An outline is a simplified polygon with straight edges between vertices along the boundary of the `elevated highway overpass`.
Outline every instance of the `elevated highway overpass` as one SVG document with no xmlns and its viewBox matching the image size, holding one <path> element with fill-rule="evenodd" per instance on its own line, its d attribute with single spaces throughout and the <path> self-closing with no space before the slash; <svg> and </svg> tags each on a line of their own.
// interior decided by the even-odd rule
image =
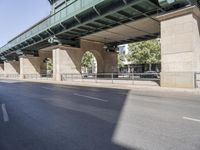
<svg viewBox="0 0 200 150">
<path fill-rule="evenodd" d="M 2 73 L 11 73 L 10 68 L 22 76 L 26 73 L 39 73 L 41 69 L 41 64 L 47 55 L 53 59 L 54 63 L 54 79 L 60 80 L 60 73 L 76 73 L 80 72 L 80 59 L 86 50 L 93 52 L 98 62 L 98 72 L 117 72 L 117 65 L 116 49 L 117 45 L 131 42 L 135 42 L 154 38 L 161 37 L 162 51 L 162 70 L 163 74 L 161 80 L 162 86 L 179 87 L 193 87 L 193 73 L 200 70 L 200 62 L 199 57 L 200 49 L 197 36 L 194 32 L 198 32 L 198 27 L 199 19 L 199 0 L 86 0 L 48 0 L 52 6 L 51 14 L 11 40 L 4 46 L 0 48 L 0 60 L 4 63 Z M 184 74 L 180 81 L 177 79 Z M 27 59 L 29 60 L 29 64 L 27 65 Z M 178 60 L 182 58 L 185 60 Z M 29 59 L 31 56 L 31 62 Z M 33 63 L 34 65 L 30 67 Z"/>
</svg>

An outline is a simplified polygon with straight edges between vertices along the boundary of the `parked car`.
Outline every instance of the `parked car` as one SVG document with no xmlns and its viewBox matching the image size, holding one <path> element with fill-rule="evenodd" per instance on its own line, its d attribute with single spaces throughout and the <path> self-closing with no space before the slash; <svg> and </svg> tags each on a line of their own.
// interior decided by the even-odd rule
<svg viewBox="0 0 200 150">
<path fill-rule="evenodd" d="M 160 78 L 159 73 L 158 73 L 154 71 L 148 71 L 144 72 L 144 73 L 140 75 L 140 78 Z"/>
</svg>

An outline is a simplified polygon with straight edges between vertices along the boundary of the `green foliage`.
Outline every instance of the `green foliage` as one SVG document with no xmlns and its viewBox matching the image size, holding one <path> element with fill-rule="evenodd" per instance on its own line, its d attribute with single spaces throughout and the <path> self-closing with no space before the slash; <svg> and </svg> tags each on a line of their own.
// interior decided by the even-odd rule
<svg viewBox="0 0 200 150">
<path fill-rule="evenodd" d="M 53 63 L 52 59 L 48 58 L 46 64 L 47 62 L 47 70 L 53 70 Z"/>
<path fill-rule="evenodd" d="M 82 60 L 81 61 L 81 65 L 82 67 L 86 67 L 87 68 L 92 67 L 92 65 L 91 61 L 94 56 L 93 55 L 91 52 L 86 52 L 83 56 Z"/>
<path fill-rule="evenodd" d="M 151 40 L 140 42 L 129 44 L 129 53 L 127 57 L 129 62 L 130 61 L 133 62 L 137 64 L 150 64 L 159 63 L 161 59 L 161 49 L 159 40 L 155 39 L 154 39 L 152 40 Z"/>
<path fill-rule="evenodd" d="M 123 62 L 125 61 L 126 57 L 124 54 L 118 54 L 118 68 L 123 68 L 124 67 L 124 63 Z"/>
</svg>

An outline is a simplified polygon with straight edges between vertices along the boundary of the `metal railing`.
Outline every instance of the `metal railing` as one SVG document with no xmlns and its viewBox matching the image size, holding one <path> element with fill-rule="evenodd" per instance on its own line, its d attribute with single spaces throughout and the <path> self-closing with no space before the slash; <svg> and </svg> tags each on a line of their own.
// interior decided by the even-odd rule
<svg viewBox="0 0 200 150">
<path fill-rule="evenodd" d="M 0 74 L 0 78 L 6 78 L 13 79 L 17 79 L 21 76 L 18 74 Z"/>
<path fill-rule="evenodd" d="M 93 83 L 105 83 L 120 84 L 145 85 L 160 85 L 160 73 L 90 73 L 76 74 L 72 74 L 68 73 L 70 74 L 62 74 L 61 77 L 61 81 L 73 81 Z M 44 80 L 52 80 L 53 78 L 53 74 L 25 74 L 21 77 L 24 79 L 33 79 Z M 0 74 L 0 78 L 4 79 L 8 78 L 9 79 L 19 79 L 21 75 L 17 74 Z M 195 88 L 200 88 L 200 72 L 195 72 L 194 75 L 194 84 Z M 141 82 L 143 81 L 148 81 L 146 82 Z"/>
<path fill-rule="evenodd" d="M 24 74 L 23 77 L 23 79 L 33 79 L 46 80 L 52 80 L 53 76 L 52 74 Z"/>
<path fill-rule="evenodd" d="M 46 80 L 50 80 L 54 77 L 53 76 L 52 74 L 26 74 L 22 75 L 16 74 L 0 74 L 0 78 L 7 79 L 5 78 L 12 79 L 19 79 L 21 75 L 22 80 L 23 79 L 33 79 Z"/>
<path fill-rule="evenodd" d="M 160 85 L 160 74 L 158 73 L 88 73 L 84 73 L 82 74 L 62 74 L 61 77 L 61 81 L 69 81 L 95 83 L 101 83 L 116 84 L 143 85 L 157 86 Z M 16 74 L 0 74 L 0 78 L 9 78 L 16 79 L 21 77 L 21 78 L 29 80 L 53 80 L 53 75 L 51 74 L 26 74 L 22 75 Z"/>
<path fill-rule="evenodd" d="M 62 74 L 61 76 L 61 80 L 64 81 L 74 81 L 89 82 L 100 83 L 125 84 L 131 84 L 133 85 L 138 84 L 159 85 L 160 83 L 160 74 L 158 73 L 91 73 L 89 74 L 86 73 L 82 74 Z M 140 82 L 142 81 L 148 81 L 146 82 Z"/>
<path fill-rule="evenodd" d="M 194 75 L 194 80 L 195 88 L 200 88 L 200 72 L 195 72 Z"/>
<path fill-rule="evenodd" d="M 5 74 L 0 74 L 0 78 L 5 78 Z"/>
</svg>

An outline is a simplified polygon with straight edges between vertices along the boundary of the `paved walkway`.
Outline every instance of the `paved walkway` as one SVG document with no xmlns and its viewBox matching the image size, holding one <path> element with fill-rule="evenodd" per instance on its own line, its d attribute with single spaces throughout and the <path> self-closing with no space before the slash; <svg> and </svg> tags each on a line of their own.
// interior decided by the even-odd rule
<svg viewBox="0 0 200 150">
<path fill-rule="evenodd" d="M 126 84 L 116 83 L 112 84 L 110 81 L 106 83 L 107 82 L 101 82 L 95 83 L 94 81 L 92 82 L 86 81 L 88 82 L 78 81 L 55 81 L 48 79 L 44 80 L 46 79 L 39 80 L 38 78 L 37 80 L 31 79 L 33 80 L 27 79 L 3 79 L 6 80 L 13 80 L 25 82 L 29 82 L 44 83 L 52 84 L 69 85 L 79 86 L 90 87 L 98 87 L 107 88 L 124 89 L 128 89 L 134 91 L 146 91 L 146 93 L 158 92 L 160 92 L 156 94 L 167 95 L 169 95 L 167 94 L 173 95 L 173 93 L 181 93 L 195 95 L 200 96 L 200 88 L 194 89 L 176 88 L 169 88 L 161 87 L 155 84 L 151 84 L 151 81 L 135 81 L 134 84 Z M 0 80 L 4 80 L 2 79 L 0 79 Z"/>
</svg>

